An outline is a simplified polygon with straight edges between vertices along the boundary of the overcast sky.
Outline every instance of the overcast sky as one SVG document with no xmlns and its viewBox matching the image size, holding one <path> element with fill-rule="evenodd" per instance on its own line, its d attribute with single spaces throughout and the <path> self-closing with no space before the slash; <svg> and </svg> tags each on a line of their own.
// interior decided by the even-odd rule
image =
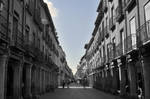
<svg viewBox="0 0 150 99">
<path fill-rule="evenodd" d="M 91 38 L 94 27 L 94 23 L 96 19 L 97 14 L 96 10 L 98 6 L 100 0 L 43 0 L 47 3 L 50 10 L 51 15 L 52 15 L 55 26 L 58 33 L 60 44 L 65 52 L 66 54 L 66 58 L 69 66 L 75 74 L 77 65 L 78 64 L 82 56 L 85 54 L 84 45 L 89 42 L 90 38 Z"/>
</svg>

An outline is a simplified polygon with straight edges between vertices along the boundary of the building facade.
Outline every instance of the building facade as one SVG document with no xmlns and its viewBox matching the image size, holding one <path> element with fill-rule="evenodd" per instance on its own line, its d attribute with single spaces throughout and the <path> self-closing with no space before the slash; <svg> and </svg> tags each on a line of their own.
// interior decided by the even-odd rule
<svg viewBox="0 0 150 99">
<path fill-rule="evenodd" d="M 88 44 L 86 44 L 86 59 L 89 71 L 88 77 L 89 79 L 90 85 L 97 89 L 115 94 L 118 94 L 123 97 L 127 97 L 133 99 L 137 99 L 142 97 L 142 99 L 150 99 L 149 68 L 149 46 L 150 48 L 149 38 L 150 30 L 149 32 L 150 4 L 150 0 L 100 0 L 97 11 L 98 15 L 95 22 L 95 27 L 92 34 L 92 37 Z"/>
<path fill-rule="evenodd" d="M 38 97 L 40 95 L 45 93 L 58 86 L 58 75 L 60 66 L 62 65 L 61 62 L 57 63 L 60 59 L 59 55 L 63 52 L 58 50 L 60 46 L 59 43 L 55 27 L 47 6 L 42 0 L 0 0 L 0 99 L 29 99 Z"/>
</svg>

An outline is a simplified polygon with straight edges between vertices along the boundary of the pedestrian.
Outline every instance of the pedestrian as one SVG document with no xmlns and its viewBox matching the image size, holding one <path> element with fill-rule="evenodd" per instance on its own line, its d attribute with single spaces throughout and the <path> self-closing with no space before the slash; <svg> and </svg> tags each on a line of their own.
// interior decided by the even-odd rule
<svg viewBox="0 0 150 99">
<path fill-rule="evenodd" d="M 69 88 L 70 82 L 71 81 L 67 80 L 67 88 Z"/>
<path fill-rule="evenodd" d="M 65 86 L 65 81 L 63 79 L 62 85 L 64 89 Z"/>
<path fill-rule="evenodd" d="M 83 80 L 83 84 L 84 90 L 86 88 L 86 84 L 87 84 L 86 78 L 84 78 Z"/>
</svg>

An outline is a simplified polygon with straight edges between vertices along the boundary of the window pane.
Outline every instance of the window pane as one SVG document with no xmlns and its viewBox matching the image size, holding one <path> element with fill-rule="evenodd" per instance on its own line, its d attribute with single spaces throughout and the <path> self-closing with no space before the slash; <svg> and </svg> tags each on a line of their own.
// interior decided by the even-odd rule
<svg viewBox="0 0 150 99">
<path fill-rule="evenodd" d="M 145 11 L 146 21 L 150 20 L 150 2 L 146 4 L 148 5 L 145 6 Z"/>
<path fill-rule="evenodd" d="M 133 20 L 130 21 L 130 26 L 131 34 L 132 46 L 133 47 L 135 47 L 136 43 L 136 26 L 135 17 L 131 19 Z"/>
</svg>

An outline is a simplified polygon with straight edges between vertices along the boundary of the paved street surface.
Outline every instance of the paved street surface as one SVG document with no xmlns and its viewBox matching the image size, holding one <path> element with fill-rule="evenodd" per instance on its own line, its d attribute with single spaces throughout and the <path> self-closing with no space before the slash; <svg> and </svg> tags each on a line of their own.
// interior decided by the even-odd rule
<svg viewBox="0 0 150 99">
<path fill-rule="evenodd" d="M 117 96 L 115 96 L 101 92 L 95 89 L 89 88 L 90 87 L 83 89 L 85 88 L 72 86 L 70 88 L 66 88 L 62 89 L 64 88 L 59 88 L 55 90 L 56 91 L 51 93 L 45 94 L 46 95 L 40 97 L 40 99 L 122 99 Z"/>
</svg>

